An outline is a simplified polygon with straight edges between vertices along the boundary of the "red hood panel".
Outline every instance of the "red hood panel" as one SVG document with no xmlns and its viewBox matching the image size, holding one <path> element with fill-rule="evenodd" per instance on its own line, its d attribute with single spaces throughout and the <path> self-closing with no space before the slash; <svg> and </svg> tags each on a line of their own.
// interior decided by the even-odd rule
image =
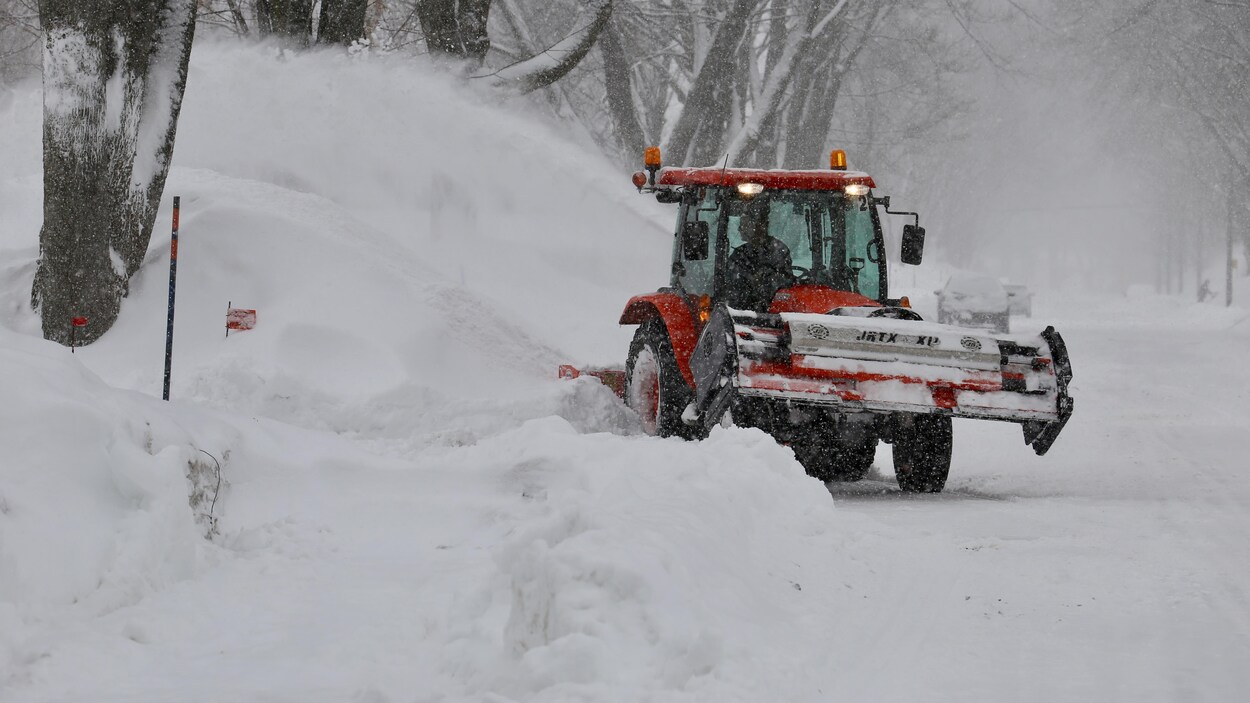
<svg viewBox="0 0 1250 703">
<path fill-rule="evenodd" d="M 799 285 L 779 290 L 775 296 L 769 309 L 770 313 L 797 312 L 823 314 L 839 307 L 881 307 L 877 301 L 858 294 L 818 285 Z"/>
</svg>

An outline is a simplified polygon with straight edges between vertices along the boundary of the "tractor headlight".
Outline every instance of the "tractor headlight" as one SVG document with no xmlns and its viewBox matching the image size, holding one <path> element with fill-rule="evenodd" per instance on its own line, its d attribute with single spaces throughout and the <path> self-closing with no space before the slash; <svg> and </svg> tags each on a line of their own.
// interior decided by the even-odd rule
<svg viewBox="0 0 1250 703">
<path fill-rule="evenodd" d="M 742 183 L 737 186 L 738 194 L 749 197 L 760 194 L 764 189 L 763 184 L 757 183 Z"/>
<path fill-rule="evenodd" d="M 856 197 L 861 197 L 867 195 L 869 192 L 869 186 L 862 184 L 850 184 L 844 187 L 844 191 L 847 196 Z"/>
</svg>

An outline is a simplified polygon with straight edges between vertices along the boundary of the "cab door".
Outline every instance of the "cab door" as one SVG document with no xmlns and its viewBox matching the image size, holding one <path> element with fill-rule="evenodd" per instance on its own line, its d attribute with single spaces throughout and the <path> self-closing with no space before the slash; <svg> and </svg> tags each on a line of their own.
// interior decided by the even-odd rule
<svg viewBox="0 0 1250 703">
<path fill-rule="evenodd" d="M 675 240 L 673 258 L 672 286 L 682 292 L 689 298 L 712 295 L 714 286 L 716 257 L 716 242 L 721 210 L 720 202 L 712 189 L 701 189 L 684 202 Z"/>
</svg>

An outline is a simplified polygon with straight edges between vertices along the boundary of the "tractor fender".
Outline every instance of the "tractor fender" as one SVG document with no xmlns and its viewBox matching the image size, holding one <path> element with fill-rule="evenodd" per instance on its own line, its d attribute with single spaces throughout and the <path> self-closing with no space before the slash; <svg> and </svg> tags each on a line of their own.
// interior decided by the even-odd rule
<svg viewBox="0 0 1250 703">
<path fill-rule="evenodd" d="M 660 319 L 667 329 L 670 341 L 679 370 L 689 386 L 694 389 L 694 380 L 690 365 L 691 356 L 698 341 L 698 333 L 693 312 L 684 297 L 676 293 L 664 291 L 632 297 L 620 317 L 619 325 L 641 324 L 653 319 Z"/>
</svg>

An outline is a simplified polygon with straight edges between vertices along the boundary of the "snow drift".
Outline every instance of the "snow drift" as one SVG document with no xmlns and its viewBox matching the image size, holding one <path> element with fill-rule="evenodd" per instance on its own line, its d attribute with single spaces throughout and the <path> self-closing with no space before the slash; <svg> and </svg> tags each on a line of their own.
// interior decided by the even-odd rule
<svg viewBox="0 0 1250 703">
<path fill-rule="evenodd" d="M 146 650 L 174 671 L 193 665 L 173 652 L 196 641 L 216 642 L 224 626 L 255 634 L 303 629 L 310 638 L 273 655 L 304 668 L 328 655 L 322 645 L 345 637 L 365 658 L 399 645 L 430 653 L 423 667 L 310 681 L 320 691 L 400 690 L 418 683 L 428 693 L 626 697 L 693 685 L 732 690 L 749 671 L 725 664 L 726 652 L 747 653 L 735 628 L 776 631 L 776 613 L 746 613 L 733 625 L 722 624 L 727 607 L 797 590 L 804 535 L 822 534 L 831 507 L 786 450 L 760 432 L 718 432 L 703 448 L 656 441 L 634 448 L 636 421 L 606 389 L 591 381 L 555 382 L 561 361 L 619 363 L 631 333 L 614 325 L 627 296 L 663 282 L 668 214 L 633 196 L 627 179 L 531 119 L 490 105 L 398 59 L 330 54 L 291 56 L 269 47 L 197 46 L 168 193 L 183 195 L 172 404 L 159 401 L 169 236 L 160 226 L 117 323 L 99 342 L 75 353 L 36 339 L 38 322 L 21 303 L 33 272 L 38 223 L 37 95 L 15 92 L 0 105 L 15 126 L 0 146 L 16 166 L 0 180 L 3 221 L 4 418 L 0 446 L 24 448 L 4 463 L 0 585 L 8 683 L 25 683 L 24 691 L 98 696 L 110 668 L 139 669 Z M 337 605 L 386 632 L 363 640 L 316 616 L 325 603 L 282 590 L 293 571 L 332 593 L 406 582 L 420 625 L 367 598 Z M 287 602 L 281 611 L 246 620 L 212 589 Z M 187 495 L 202 489 L 198 465 L 225 476 L 210 518 Z M 257 329 L 224 337 L 226 302 L 259 310 Z M 193 599 L 200 614 L 169 619 L 175 592 Z M 248 681 L 261 689 L 290 685 L 269 669 Z M 137 679 L 113 687 L 119 694 L 161 684 Z M 80 656 L 85 647 L 114 650 L 113 660 Z M 343 580 L 362 560 L 370 583 Z M 275 418 L 315 431 L 306 432 L 257 418 Z"/>
</svg>

